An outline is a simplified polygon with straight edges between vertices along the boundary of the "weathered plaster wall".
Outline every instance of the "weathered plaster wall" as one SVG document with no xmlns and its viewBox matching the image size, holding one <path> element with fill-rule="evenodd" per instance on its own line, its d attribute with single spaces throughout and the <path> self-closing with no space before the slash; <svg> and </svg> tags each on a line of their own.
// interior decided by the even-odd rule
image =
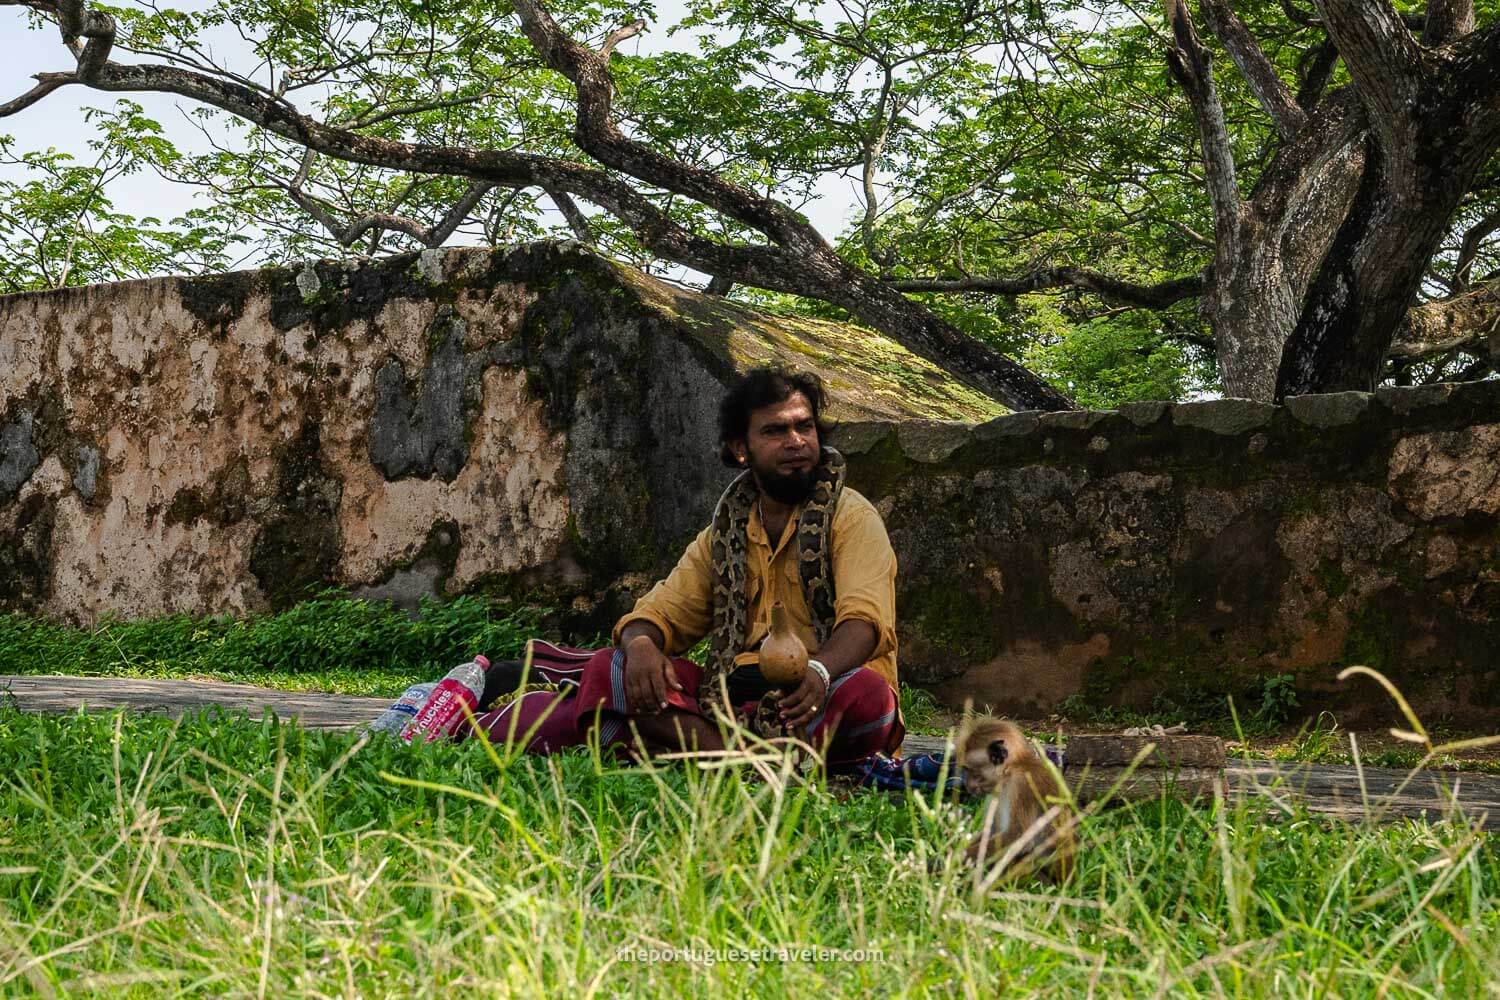
<svg viewBox="0 0 1500 1000">
<path fill-rule="evenodd" d="M 414 255 L 363 265 L 330 263 L 204 278 L 131 282 L 0 299 L 0 607 L 87 622 L 108 611 L 134 617 L 171 611 L 241 612 L 285 605 L 320 583 L 410 598 L 421 592 L 523 591 L 539 584 L 588 592 L 633 570 L 653 572 L 698 529 L 725 476 L 710 460 L 718 401 L 738 365 L 772 359 L 821 369 L 833 390 L 836 412 L 854 418 L 984 418 L 1002 410 L 893 343 L 829 323 L 777 318 L 668 286 L 574 247 L 539 244 L 505 252 L 472 250 Z"/>
<path fill-rule="evenodd" d="M 87 622 L 106 612 L 243 611 L 284 605 L 318 583 L 408 598 L 427 591 L 516 594 L 542 587 L 576 600 L 574 622 L 587 631 L 605 623 L 666 568 L 706 518 L 728 474 L 713 459 L 716 402 L 736 367 L 770 358 L 819 369 L 832 386 L 853 485 L 879 505 L 899 554 L 902 673 L 956 705 L 968 697 L 1006 712 L 1044 713 L 1070 697 L 1142 707 L 1256 693 L 1266 674 L 1294 673 L 1305 704 L 1387 713 L 1383 694 L 1333 684 L 1338 667 L 1362 661 L 1388 671 L 1429 717 L 1474 724 L 1500 723 L 1500 382 L 1302 398 L 1278 407 L 1241 401 L 1128 405 L 1119 411 L 1007 415 L 888 341 L 834 325 L 773 317 L 661 284 L 572 248 L 537 245 L 507 252 L 459 251 L 378 262 L 139 282 L 0 299 L 0 608 Z"/>
</svg>

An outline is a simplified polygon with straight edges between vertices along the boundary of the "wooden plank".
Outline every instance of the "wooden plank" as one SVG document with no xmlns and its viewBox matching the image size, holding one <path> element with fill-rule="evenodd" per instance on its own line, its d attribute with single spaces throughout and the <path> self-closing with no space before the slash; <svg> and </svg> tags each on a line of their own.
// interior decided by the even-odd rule
<svg viewBox="0 0 1500 1000">
<path fill-rule="evenodd" d="M 1425 817 L 1433 819 L 1452 815 L 1455 803 L 1465 817 L 1479 821 L 1486 830 L 1500 829 L 1500 776 L 1447 770 L 1426 770 L 1414 773 L 1404 769 L 1262 761 L 1239 761 L 1225 769 L 1232 795 L 1242 798 L 1257 798 L 1282 809 L 1297 801 L 1313 812 L 1347 819 L 1386 822 L 1403 817 Z"/>
<path fill-rule="evenodd" d="M 1079 734 L 1069 738 L 1065 777 L 1079 802 L 1088 803 L 1108 794 L 1122 801 L 1159 798 L 1164 792 L 1180 798 L 1208 797 L 1226 790 L 1223 743 L 1219 738 L 1177 735 L 1165 737 L 1086 736 Z M 1164 769 L 1159 755 L 1148 756 L 1148 762 L 1133 770 L 1115 765 L 1116 761 L 1130 762 L 1145 745 L 1177 742 L 1181 748 L 1175 756 L 1192 761 L 1209 761 L 1208 766 L 1185 765 Z M 908 735 L 903 744 L 903 754 L 946 753 L 953 748 L 947 738 Z M 1082 763 L 1075 759 L 1075 741 L 1086 741 L 1080 748 Z M 1090 758 L 1107 762 L 1103 765 L 1087 763 Z"/>
<path fill-rule="evenodd" d="M 1406 817 L 1449 817 L 1456 799 L 1464 816 L 1479 821 L 1485 830 L 1500 830 L 1500 776 L 1470 772 L 1427 770 L 1414 775 L 1405 769 L 1283 762 L 1235 760 L 1226 764 L 1222 777 L 1232 801 L 1260 800 L 1274 812 L 1283 812 L 1296 802 L 1312 812 L 1351 821 L 1391 822 Z M 1073 771 L 1072 745 L 1081 735 L 1070 737 L 1068 777 L 1084 802 L 1098 796 L 1121 771 L 1099 767 L 1085 777 Z M 1190 770 L 1180 774 L 1169 790 L 1178 795 L 1212 794 L 1214 775 Z M 1172 776 L 1159 772 L 1130 780 L 1119 792 L 1122 801 L 1158 796 L 1163 778 Z M 908 736 L 902 749 L 909 755 L 944 751 L 952 746 L 945 737 Z"/>
<path fill-rule="evenodd" d="M 1143 766 L 1135 768 L 1074 766 L 1070 760 L 1064 770 L 1064 776 L 1078 802 L 1085 804 L 1101 799 L 1154 800 L 1165 794 L 1176 798 L 1189 799 L 1209 798 L 1227 792 L 1225 769 L 1221 767 L 1185 767 L 1169 768 Z"/>
<path fill-rule="evenodd" d="M 244 711 L 257 718 L 270 708 L 282 719 L 294 719 L 307 728 L 338 730 L 365 725 L 374 720 L 394 699 L 361 697 L 328 693 L 279 691 L 248 685 L 209 681 L 160 680 L 108 677 L 0 676 L 0 692 L 8 692 L 22 711 L 51 714 L 70 713 L 81 707 L 91 710 L 130 709 L 134 711 L 163 712 L 174 716 L 214 705 L 232 713 Z"/>
<path fill-rule="evenodd" d="M 1206 735 L 1131 736 L 1110 734 L 1075 734 L 1067 740 L 1067 759 L 1069 767 L 1129 766 L 1142 754 L 1146 755 L 1139 766 L 1153 768 L 1201 768 L 1222 769 L 1227 761 L 1223 742 L 1219 737 Z"/>
<path fill-rule="evenodd" d="M 1275 813 L 1297 802 L 1316 813 L 1357 821 L 1387 822 L 1402 817 L 1446 817 L 1457 800 L 1465 815 L 1482 820 L 1485 829 L 1500 829 L 1500 776 L 1450 771 L 1423 771 L 1414 776 L 1401 769 L 1237 760 L 1225 766 L 1221 777 L 1231 799 L 1262 801 Z M 122 708 L 178 714 L 211 706 L 259 717 L 267 709 L 310 728 L 337 730 L 361 727 L 374 719 L 392 699 L 306 692 L 288 692 L 222 682 L 96 677 L 0 676 L 0 693 L 8 692 L 23 711 L 51 713 Z M 1123 789 L 1124 797 L 1157 796 L 1165 781 L 1173 794 L 1208 794 L 1220 777 L 1216 769 L 1179 767 L 1175 769 L 1146 768 Z M 1074 773 L 1072 749 L 1082 734 L 1070 738 L 1070 779 L 1102 783 L 1117 777 L 1121 769 L 1101 766 Z M 908 736 L 902 749 L 908 756 L 952 748 L 945 737 Z M 1099 784 L 1085 785 L 1083 796 L 1101 794 Z"/>
<path fill-rule="evenodd" d="M 951 741 L 946 737 L 940 737 L 908 734 L 903 741 L 902 750 L 903 755 L 909 757 L 927 753 L 946 753 L 953 749 Z"/>
</svg>

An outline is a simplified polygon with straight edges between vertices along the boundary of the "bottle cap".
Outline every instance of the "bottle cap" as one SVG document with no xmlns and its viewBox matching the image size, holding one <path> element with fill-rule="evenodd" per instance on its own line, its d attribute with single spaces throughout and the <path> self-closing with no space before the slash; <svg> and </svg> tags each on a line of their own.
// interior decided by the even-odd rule
<svg viewBox="0 0 1500 1000">
<path fill-rule="evenodd" d="M 485 656 L 476 654 L 473 661 L 480 666 L 482 670 L 488 670 L 490 666 L 490 661 Z"/>
</svg>

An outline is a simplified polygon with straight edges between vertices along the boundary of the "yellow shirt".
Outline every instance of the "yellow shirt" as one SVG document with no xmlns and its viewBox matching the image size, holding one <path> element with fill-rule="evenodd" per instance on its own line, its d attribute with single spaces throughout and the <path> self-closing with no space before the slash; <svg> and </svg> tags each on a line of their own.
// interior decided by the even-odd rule
<svg viewBox="0 0 1500 1000">
<path fill-rule="evenodd" d="M 834 514 L 831 536 L 835 597 L 835 626 L 851 618 L 867 621 L 877 629 L 877 646 L 866 664 L 897 688 L 895 617 L 896 559 L 881 518 L 868 500 L 850 488 L 843 488 Z M 796 507 L 774 551 L 761 521 L 758 506 L 752 508 L 747 531 L 747 636 L 743 651 L 755 651 L 768 633 L 771 605 L 779 599 L 784 605 L 796 633 L 809 649 L 816 651 L 816 640 L 799 573 L 795 525 L 802 506 Z M 712 626 L 712 568 L 709 527 L 699 533 L 666 579 L 656 584 L 614 628 L 614 641 L 618 643 L 621 630 L 631 621 L 649 621 L 662 631 L 668 655 L 681 655 L 708 634 Z"/>
</svg>

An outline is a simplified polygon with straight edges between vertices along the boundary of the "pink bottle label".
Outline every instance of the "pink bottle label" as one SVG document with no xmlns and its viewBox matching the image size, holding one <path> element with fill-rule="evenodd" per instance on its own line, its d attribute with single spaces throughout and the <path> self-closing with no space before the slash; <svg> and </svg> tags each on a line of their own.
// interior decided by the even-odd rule
<svg viewBox="0 0 1500 1000">
<path fill-rule="evenodd" d="M 463 706 L 467 705 L 471 712 L 477 703 L 475 694 L 458 681 L 446 679 L 439 683 L 420 712 L 403 730 L 400 737 L 403 742 L 411 742 L 421 733 L 424 737 L 424 742 L 432 742 L 450 733 L 463 717 Z"/>
</svg>

